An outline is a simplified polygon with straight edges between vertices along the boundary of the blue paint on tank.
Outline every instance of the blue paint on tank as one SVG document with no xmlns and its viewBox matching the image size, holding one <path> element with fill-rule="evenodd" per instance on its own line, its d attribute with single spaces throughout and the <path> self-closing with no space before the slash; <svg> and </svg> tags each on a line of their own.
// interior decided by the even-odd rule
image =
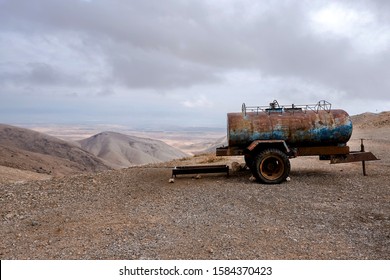
<svg viewBox="0 0 390 280">
<path fill-rule="evenodd" d="M 352 134 L 352 122 L 348 114 L 342 110 L 332 110 L 328 112 L 324 111 L 314 112 L 310 111 L 291 114 L 287 113 L 256 113 L 243 115 L 239 113 L 228 113 L 228 136 L 229 146 L 246 146 L 256 140 L 283 140 L 290 145 L 295 146 L 342 145 L 349 141 Z"/>
</svg>

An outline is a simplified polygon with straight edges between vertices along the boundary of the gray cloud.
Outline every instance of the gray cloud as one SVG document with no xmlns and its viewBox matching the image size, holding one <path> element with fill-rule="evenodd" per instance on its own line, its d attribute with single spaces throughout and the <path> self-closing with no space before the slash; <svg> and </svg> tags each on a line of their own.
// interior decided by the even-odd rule
<svg viewBox="0 0 390 280">
<path fill-rule="evenodd" d="M 56 67 L 42 62 L 29 62 L 24 65 L 18 68 L 17 71 L 13 70 L 8 72 L 6 71 L 0 73 L 0 84 L 18 86 L 18 85 L 39 86 L 64 86 L 72 88 L 76 86 L 85 85 L 87 81 L 83 81 L 83 78 L 72 74 L 65 73 Z"/>
<path fill-rule="evenodd" d="M 218 81 L 218 78 L 209 67 L 191 62 L 179 59 L 171 55 L 163 55 L 159 53 L 141 51 L 134 51 L 129 55 L 121 55 L 113 54 L 109 59 L 109 63 L 112 68 L 112 74 L 115 80 L 131 88 L 172 88 L 189 86 L 195 83 L 209 83 Z"/>
<path fill-rule="evenodd" d="M 299 90 L 307 90 L 300 95 L 317 96 L 312 88 L 319 88 L 322 94 L 340 92 L 349 100 L 370 98 L 389 102 L 390 48 L 390 34 L 389 5 L 387 1 L 274 1 L 270 2 L 245 0 L 239 1 L 146 1 L 94 0 L 90 1 L 72 0 L 39 0 L 35 1 L 3 0 L 0 4 L 0 51 L 5 49 L 8 57 L 0 57 L 0 84 L 13 86 L 13 91 L 17 91 L 17 84 L 21 87 L 57 87 L 69 95 L 76 91 L 79 95 L 95 93 L 103 98 L 121 93 L 131 95 L 140 89 L 167 93 L 172 91 L 185 95 L 194 95 L 193 87 L 209 87 L 208 93 L 228 89 L 229 72 L 251 73 L 258 76 L 258 85 L 266 79 L 275 79 L 286 84 L 288 88 L 274 88 L 274 95 L 289 93 L 288 84 L 299 99 Z M 316 29 L 315 22 L 318 12 L 328 7 L 332 8 L 341 13 L 345 12 L 345 18 L 339 18 L 339 30 Z M 13 51 L 1 37 L 13 36 L 23 38 L 24 48 L 18 47 Z M 194 100 L 206 95 L 199 92 L 193 99 L 187 97 L 178 101 Z M 300 86 L 292 86 L 291 80 L 302 82 Z M 241 85 L 253 94 L 256 89 Z M 211 104 L 219 104 L 209 96 Z M 367 17 L 361 23 L 358 18 Z"/>
</svg>

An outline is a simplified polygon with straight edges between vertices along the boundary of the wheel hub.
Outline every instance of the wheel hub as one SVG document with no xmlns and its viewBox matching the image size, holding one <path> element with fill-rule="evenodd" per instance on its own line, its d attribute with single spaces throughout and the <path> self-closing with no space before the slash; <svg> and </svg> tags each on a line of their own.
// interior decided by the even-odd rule
<svg viewBox="0 0 390 280">
<path fill-rule="evenodd" d="M 269 158 L 264 159 L 260 165 L 260 171 L 264 177 L 270 180 L 274 180 L 282 176 L 283 172 L 283 165 L 282 161 L 281 161 L 275 157 L 267 157 Z"/>
</svg>

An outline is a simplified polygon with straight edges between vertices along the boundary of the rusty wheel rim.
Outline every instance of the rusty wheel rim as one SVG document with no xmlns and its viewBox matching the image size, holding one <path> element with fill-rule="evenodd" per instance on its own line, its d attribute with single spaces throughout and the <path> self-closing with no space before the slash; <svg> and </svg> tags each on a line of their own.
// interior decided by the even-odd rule
<svg viewBox="0 0 390 280">
<path fill-rule="evenodd" d="M 264 158 L 260 164 L 259 169 L 261 174 L 265 179 L 270 180 L 270 181 L 275 180 L 281 177 L 284 171 L 284 165 L 282 159 L 278 157 L 274 156 L 269 156 L 265 158 Z"/>
</svg>

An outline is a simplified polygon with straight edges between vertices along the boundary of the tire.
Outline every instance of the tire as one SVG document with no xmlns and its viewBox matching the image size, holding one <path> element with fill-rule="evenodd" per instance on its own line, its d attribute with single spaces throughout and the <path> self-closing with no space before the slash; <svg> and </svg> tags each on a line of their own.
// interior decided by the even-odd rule
<svg viewBox="0 0 390 280">
<path fill-rule="evenodd" d="M 255 157 L 252 172 L 254 176 L 260 182 L 266 184 L 279 184 L 286 180 L 289 174 L 290 170 L 290 162 L 286 154 L 280 150 L 276 149 L 267 149 L 262 151 Z"/>
</svg>

